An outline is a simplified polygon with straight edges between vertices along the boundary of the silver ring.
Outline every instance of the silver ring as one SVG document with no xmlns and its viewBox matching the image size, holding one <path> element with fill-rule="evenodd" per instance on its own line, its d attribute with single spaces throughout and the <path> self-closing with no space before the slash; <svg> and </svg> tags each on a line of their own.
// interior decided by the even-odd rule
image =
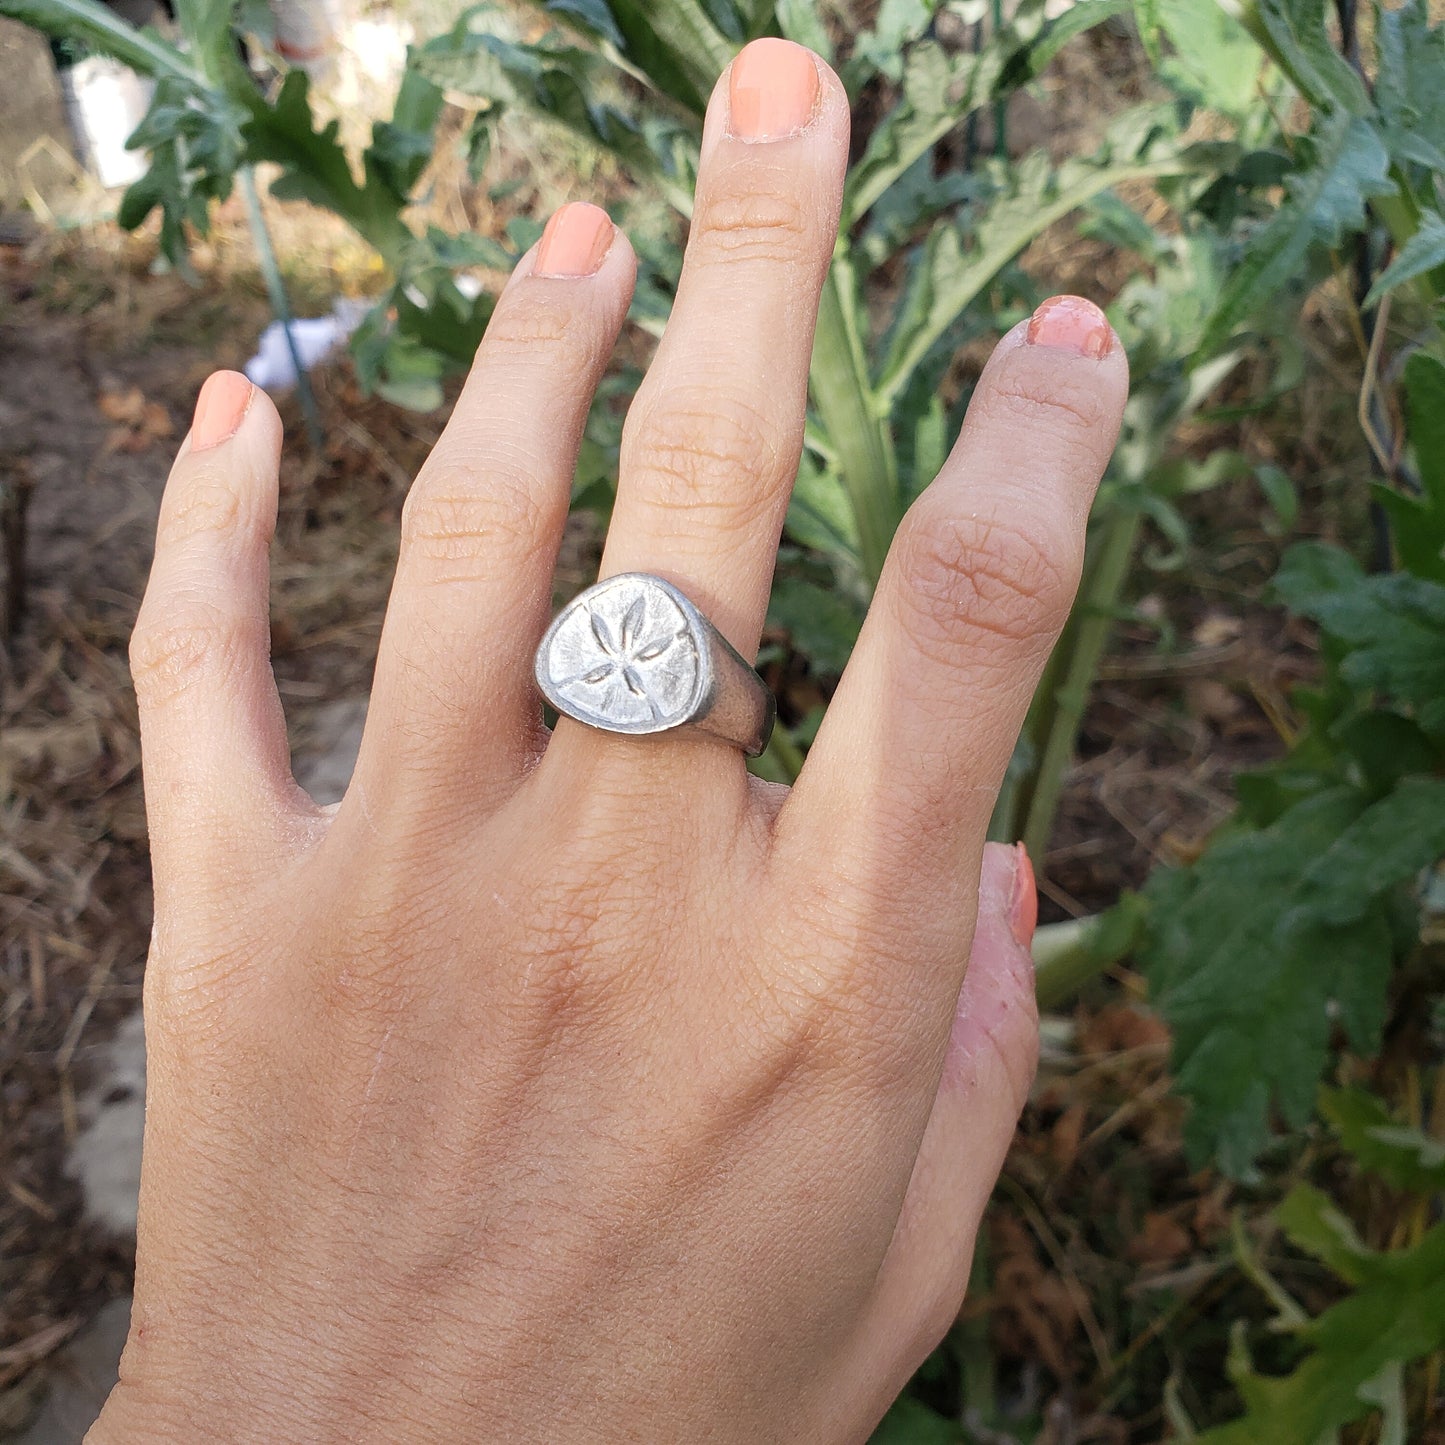
<svg viewBox="0 0 1445 1445">
<path fill-rule="evenodd" d="M 556 617 L 537 648 L 535 678 L 546 699 L 559 712 L 592 727 L 616 733 L 642 735 L 685 730 L 719 737 L 755 757 L 763 752 L 775 719 L 775 702 L 764 681 L 678 588 L 657 576 L 629 572 L 607 578 L 580 594 Z"/>
</svg>

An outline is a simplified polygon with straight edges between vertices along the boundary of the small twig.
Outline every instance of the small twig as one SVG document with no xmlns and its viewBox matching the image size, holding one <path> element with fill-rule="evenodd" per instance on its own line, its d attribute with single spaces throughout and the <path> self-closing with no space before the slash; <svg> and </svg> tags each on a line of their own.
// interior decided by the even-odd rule
<svg viewBox="0 0 1445 1445">
<path fill-rule="evenodd" d="M 1112 1360 L 1107 1340 L 1092 1309 L 1088 1294 L 1074 1269 L 1062 1244 L 1049 1226 L 1042 1212 L 1024 1188 L 1005 1174 L 1000 1181 L 1001 1187 L 1012 1196 L 1035 1235 L 1043 1245 L 1066 1288 L 1101 1370 L 1107 1374 L 1112 1371 Z"/>
<path fill-rule="evenodd" d="M 1366 353 L 1364 369 L 1358 398 L 1357 419 L 1383 474 L 1388 477 L 1395 471 L 1391 455 L 1375 431 L 1370 413 L 1375 400 L 1379 374 L 1379 361 L 1388 322 L 1392 299 L 1388 292 L 1380 301 Z"/>
<path fill-rule="evenodd" d="M 407 491 L 411 485 L 411 477 L 405 470 L 360 423 L 344 417 L 341 422 L 341 430 L 373 459 L 392 483 Z"/>
<path fill-rule="evenodd" d="M 24 616 L 27 586 L 27 516 L 34 485 L 33 477 L 22 462 L 8 468 L 8 476 L 0 486 L 0 544 L 3 548 L 5 574 L 3 598 L 0 602 L 0 635 L 7 644 L 13 639 Z"/>
<path fill-rule="evenodd" d="M 119 951 L 118 947 L 111 947 L 93 969 L 85 994 L 73 1015 L 55 1059 L 57 1072 L 63 1075 L 68 1071 L 79 1043 L 80 1037 L 109 978 Z"/>
<path fill-rule="evenodd" d="M 308 373 L 303 366 L 292 330 L 293 318 L 283 279 L 263 214 L 252 167 L 246 166 L 238 172 L 240 188 L 272 310 L 281 326 L 296 377 L 297 391 L 308 437 L 313 450 L 319 454 L 323 448 L 324 436 L 319 411 Z"/>
</svg>

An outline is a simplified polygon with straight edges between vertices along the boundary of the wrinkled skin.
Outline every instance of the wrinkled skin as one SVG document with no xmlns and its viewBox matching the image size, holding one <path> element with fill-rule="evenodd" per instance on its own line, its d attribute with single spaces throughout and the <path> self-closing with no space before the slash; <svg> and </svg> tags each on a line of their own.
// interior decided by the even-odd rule
<svg viewBox="0 0 1445 1445">
<path fill-rule="evenodd" d="M 275 512 L 280 421 L 260 392 L 228 438 L 183 444 L 164 499 L 155 565 L 133 646 L 155 864 L 157 921 L 145 992 L 150 1075 L 135 1310 L 120 1381 L 89 1442 L 861 1441 L 958 1311 L 980 1217 L 1032 1079 L 1037 1037 L 1028 955 L 1033 886 L 1018 851 L 984 844 L 985 829 L 1022 716 L 1076 587 L 1088 506 L 1116 436 L 1128 378 L 1121 349 L 1105 329 L 1084 350 L 1038 326 L 1005 335 L 988 365 L 953 455 L 902 524 L 855 655 L 792 792 L 750 779 L 738 750 L 701 737 L 616 737 L 564 720 L 548 738 L 531 675 L 584 417 L 628 304 L 635 260 L 624 236 L 607 234 L 594 275 L 543 275 L 529 252 L 506 289 L 453 418 L 413 487 L 357 775 L 341 805 L 320 809 L 294 785 L 268 654 L 267 550 Z M 656 571 L 684 589 L 745 656 L 755 652 L 802 431 L 813 317 L 837 222 L 849 120 L 838 80 L 813 58 L 819 94 L 807 125 L 774 141 L 734 135 L 726 75 L 709 109 L 697 205 L 676 312 L 627 422 L 618 499 L 601 572 Z"/>
</svg>

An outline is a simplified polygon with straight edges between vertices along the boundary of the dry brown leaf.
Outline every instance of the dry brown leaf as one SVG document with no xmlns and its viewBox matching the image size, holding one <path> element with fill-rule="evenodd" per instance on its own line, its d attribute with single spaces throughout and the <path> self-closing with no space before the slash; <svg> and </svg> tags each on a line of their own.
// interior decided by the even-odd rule
<svg viewBox="0 0 1445 1445">
<path fill-rule="evenodd" d="M 144 452 L 157 441 L 172 437 L 175 429 L 169 412 L 162 404 L 147 400 L 139 388 L 133 386 L 126 389 L 103 389 L 96 404 L 102 415 L 117 425 L 110 430 L 103 445 L 103 453 L 120 452 L 130 454 Z"/>
<path fill-rule="evenodd" d="M 1129 1259 L 1142 1265 L 1159 1266 L 1172 1264 L 1190 1254 L 1194 1247 L 1193 1238 L 1188 1229 L 1169 1214 L 1161 1211 L 1150 1211 L 1145 1214 L 1142 1226 L 1130 1241 L 1127 1252 Z"/>
<path fill-rule="evenodd" d="M 1038 1257 L 1032 1237 L 1023 1222 L 1010 1214 L 996 1214 L 992 1227 L 993 1261 L 990 1322 L 1002 1350 L 1016 1358 L 1038 1359 L 1059 1379 L 1071 1378 L 1069 1343 L 1081 1328 L 1078 1314 L 1066 1283 Z"/>
<path fill-rule="evenodd" d="M 103 416 L 108 420 L 128 426 L 138 425 L 143 417 L 146 401 L 139 387 L 133 386 L 125 389 L 102 389 L 97 402 L 98 408 Z"/>
<path fill-rule="evenodd" d="M 1079 1049 L 1084 1055 L 1092 1057 L 1141 1049 L 1166 1049 L 1171 1039 L 1167 1026 L 1158 1016 L 1127 1005 L 1117 1005 L 1102 1009 L 1084 1022 L 1078 1034 Z"/>
<path fill-rule="evenodd" d="M 1050 1146 L 1056 1165 L 1061 1172 L 1070 1169 L 1076 1160 L 1088 1113 L 1087 1105 L 1081 1101 L 1070 1105 L 1060 1116 L 1050 1131 Z"/>
</svg>

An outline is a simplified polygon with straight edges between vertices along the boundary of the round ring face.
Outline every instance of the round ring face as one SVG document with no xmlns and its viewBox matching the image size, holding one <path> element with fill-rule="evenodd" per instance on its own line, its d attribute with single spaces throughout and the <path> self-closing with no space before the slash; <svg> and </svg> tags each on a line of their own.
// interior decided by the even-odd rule
<svg viewBox="0 0 1445 1445">
<path fill-rule="evenodd" d="M 643 574 L 624 574 L 604 581 L 580 595 L 555 619 L 539 650 L 536 672 L 543 692 L 557 709 L 593 726 L 620 732 L 649 733 L 678 726 L 692 719 L 709 682 L 704 648 L 688 608 L 668 584 Z"/>
</svg>

